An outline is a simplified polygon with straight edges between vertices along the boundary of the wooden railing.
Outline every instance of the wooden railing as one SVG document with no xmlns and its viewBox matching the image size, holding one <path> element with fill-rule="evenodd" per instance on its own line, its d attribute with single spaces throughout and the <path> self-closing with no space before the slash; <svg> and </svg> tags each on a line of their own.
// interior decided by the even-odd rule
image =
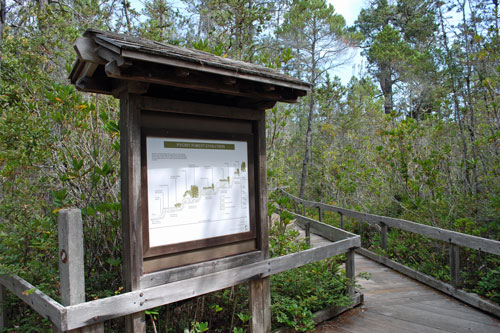
<svg viewBox="0 0 500 333">
<path fill-rule="evenodd" d="M 340 254 L 347 253 L 346 275 L 351 280 L 347 291 L 353 299 L 353 305 L 359 304 L 363 297 L 354 291 L 354 251 L 361 246 L 360 236 L 345 231 L 298 215 L 297 220 L 305 221 L 325 238 L 330 239 L 332 243 L 283 256 L 260 261 L 261 256 L 253 252 L 145 275 L 141 279 L 141 289 L 102 299 L 85 302 L 84 298 L 83 263 L 83 242 L 75 242 L 75 239 L 83 240 L 81 213 L 78 209 L 65 209 L 60 211 L 58 216 L 60 245 L 61 298 L 63 305 L 54 300 L 20 277 L 9 275 L 0 275 L 0 289 L 6 288 L 16 295 L 42 316 L 50 321 L 56 329 L 64 331 L 85 327 L 86 331 L 103 332 L 102 322 L 115 318 L 140 312 L 163 305 L 215 291 L 296 268 Z M 326 319 L 334 314 L 330 310 L 319 314 L 318 318 Z M 5 322 L 0 307 L 0 330 Z M 339 312 L 346 309 L 333 310 Z"/>
<path fill-rule="evenodd" d="M 282 189 L 278 189 L 294 202 L 295 210 L 305 216 L 307 207 L 318 209 L 319 220 L 322 221 L 324 210 L 339 214 L 341 230 L 345 228 L 344 217 L 348 217 L 372 225 L 378 225 L 380 229 L 380 243 L 383 253 L 387 253 L 387 236 L 388 228 L 393 228 L 417 234 L 447 243 L 449 247 L 449 264 L 453 285 L 448 284 L 396 262 L 382 255 L 378 255 L 373 252 L 360 247 L 356 252 L 421 282 L 482 310 L 492 314 L 500 318 L 500 306 L 486 299 L 458 288 L 460 282 L 459 247 L 464 247 L 500 256 L 500 242 L 498 241 L 474 236 L 404 220 L 364 213 L 318 202 L 301 199 L 288 193 Z"/>
</svg>

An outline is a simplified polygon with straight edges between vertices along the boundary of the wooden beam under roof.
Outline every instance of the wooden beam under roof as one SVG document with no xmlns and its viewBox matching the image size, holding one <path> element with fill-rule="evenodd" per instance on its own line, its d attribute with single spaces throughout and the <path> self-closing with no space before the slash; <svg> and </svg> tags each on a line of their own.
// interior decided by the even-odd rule
<svg viewBox="0 0 500 333">
<path fill-rule="evenodd" d="M 113 33 L 89 29 L 82 37 L 78 38 L 74 45 L 78 58 L 70 75 L 71 82 L 84 91 L 111 94 L 120 81 L 129 82 L 141 82 L 153 85 L 176 87 L 184 89 L 189 97 L 188 91 L 197 91 L 224 96 L 245 97 L 250 104 L 260 107 L 271 105 L 277 101 L 293 103 L 300 97 L 306 95 L 310 88 L 309 84 L 265 67 L 209 54 L 204 52 Z M 147 95 L 147 89 L 143 94 Z"/>
</svg>

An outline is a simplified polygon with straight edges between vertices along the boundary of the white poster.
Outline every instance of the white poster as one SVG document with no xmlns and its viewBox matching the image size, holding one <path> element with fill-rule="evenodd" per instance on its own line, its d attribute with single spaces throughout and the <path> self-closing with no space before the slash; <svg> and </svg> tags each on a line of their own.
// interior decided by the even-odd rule
<svg viewBox="0 0 500 333">
<path fill-rule="evenodd" d="M 175 138 L 146 137 L 147 157 L 147 174 L 149 233 L 149 248 L 251 231 L 250 222 L 247 141 L 209 140 Z"/>
</svg>

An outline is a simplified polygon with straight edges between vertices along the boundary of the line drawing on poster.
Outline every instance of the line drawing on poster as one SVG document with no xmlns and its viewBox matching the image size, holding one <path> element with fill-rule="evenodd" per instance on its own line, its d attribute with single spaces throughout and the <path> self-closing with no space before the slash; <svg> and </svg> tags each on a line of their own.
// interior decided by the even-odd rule
<svg viewBox="0 0 500 333">
<path fill-rule="evenodd" d="M 247 141 L 211 140 L 172 138 L 146 136 L 147 167 L 148 220 L 149 224 L 149 247 L 155 247 L 241 233 L 250 231 L 249 185 L 248 172 L 248 150 Z"/>
</svg>

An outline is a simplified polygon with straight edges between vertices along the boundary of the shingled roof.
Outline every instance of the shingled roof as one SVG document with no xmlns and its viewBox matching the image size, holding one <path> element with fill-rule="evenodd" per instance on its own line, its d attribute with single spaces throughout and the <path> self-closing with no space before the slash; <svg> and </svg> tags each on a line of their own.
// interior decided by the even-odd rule
<svg viewBox="0 0 500 333">
<path fill-rule="evenodd" d="M 74 44 L 78 57 L 70 75 L 71 82 L 79 89 L 83 91 L 111 94 L 124 82 L 134 82 L 143 86 L 142 94 L 159 95 L 170 92 L 166 87 L 173 87 L 176 96 L 193 99 L 197 98 L 228 101 L 237 96 L 251 103 L 267 103 L 275 101 L 296 102 L 298 97 L 305 95 L 310 88 L 309 84 L 269 68 L 253 64 L 213 55 L 205 52 L 110 32 L 88 29 Z"/>
</svg>

